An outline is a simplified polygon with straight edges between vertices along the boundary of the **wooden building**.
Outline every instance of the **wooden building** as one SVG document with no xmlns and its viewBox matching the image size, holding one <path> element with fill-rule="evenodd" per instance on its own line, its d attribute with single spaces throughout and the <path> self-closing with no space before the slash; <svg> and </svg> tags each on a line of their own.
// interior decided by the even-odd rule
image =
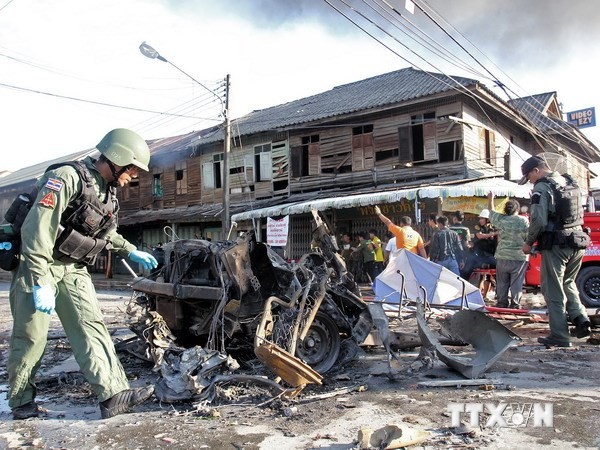
<svg viewBox="0 0 600 450">
<path fill-rule="evenodd" d="M 509 173 L 515 156 L 550 151 L 563 155 L 564 169 L 574 176 L 587 192 L 589 185 L 589 163 L 600 161 L 599 150 L 577 130 L 562 120 L 555 92 L 505 102 L 476 80 L 407 68 L 334 88 L 326 92 L 254 112 L 232 121 L 232 139 L 227 173 L 224 169 L 223 128 L 218 127 L 150 142 L 152 156 L 150 173 L 140 173 L 139 180 L 121 191 L 120 228 L 124 235 L 146 249 L 173 238 L 225 238 L 221 222 L 224 177 L 228 176 L 230 211 L 240 230 L 257 228 L 264 239 L 265 218 L 270 214 L 279 216 L 296 204 L 309 205 L 317 200 L 388 193 L 390 217 L 396 219 L 405 214 L 418 220 L 422 212 L 443 211 L 442 202 L 434 198 L 397 197 L 399 192 L 411 192 L 430 185 L 450 186 L 481 179 L 518 179 L 521 173 Z M 323 203 L 322 209 L 336 231 L 384 230 L 383 225 L 366 208 L 370 205 L 337 207 L 344 202 Z M 304 210 L 291 216 L 289 243 L 284 252 L 287 257 L 296 258 L 309 248 L 312 224 L 310 215 Z M 6 177 L 0 179 L 0 203 L 10 186 L 3 183 Z"/>
</svg>

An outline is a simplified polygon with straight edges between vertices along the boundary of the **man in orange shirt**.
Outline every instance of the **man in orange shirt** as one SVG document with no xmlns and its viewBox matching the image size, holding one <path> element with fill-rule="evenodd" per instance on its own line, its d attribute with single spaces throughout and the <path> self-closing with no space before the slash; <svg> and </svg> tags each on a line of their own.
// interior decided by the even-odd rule
<svg viewBox="0 0 600 450">
<path fill-rule="evenodd" d="M 427 256 L 423 240 L 419 233 L 411 228 L 411 218 L 407 216 L 402 216 L 400 220 L 401 227 L 394 225 L 392 221 L 381 213 L 380 207 L 375 206 L 375 212 L 381 221 L 386 225 L 388 229 L 396 238 L 396 245 L 398 249 L 404 248 L 427 259 Z"/>
</svg>

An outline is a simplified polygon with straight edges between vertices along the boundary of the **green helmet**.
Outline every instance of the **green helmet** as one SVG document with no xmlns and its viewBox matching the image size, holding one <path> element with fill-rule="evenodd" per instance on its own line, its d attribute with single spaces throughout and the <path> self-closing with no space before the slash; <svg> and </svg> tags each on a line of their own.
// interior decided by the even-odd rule
<svg viewBox="0 0 600 450">
<path fill-rule="evenodd" d="M 150 150 L 145 140 L 135 132 L 122 128 L 111 130 L 107 133 L 96 147 L 106 158 L 114 164 L 123 167 L 130 165 L 134 165 L 146 171 L 149 170 L 148 165 L 150 158 Z"/>
</svg>

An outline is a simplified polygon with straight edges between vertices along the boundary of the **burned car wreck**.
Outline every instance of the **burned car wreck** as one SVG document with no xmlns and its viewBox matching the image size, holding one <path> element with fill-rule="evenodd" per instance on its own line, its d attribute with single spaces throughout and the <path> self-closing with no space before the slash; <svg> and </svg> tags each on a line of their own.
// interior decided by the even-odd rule
<svg viewBox="0 0 600 450">
<path fill-rule="evenodd" d="M 135 302 L 149 312 L 162 317 L 177 347 L 190 349 L 197 346 L 231 356 L 242 363 L 256 358 L 278 376 L 292 386 L 301 387 L 309 383 L 321 384 L 321 374 L 354 358 L 360 345 L 372 330 L 372 320 L 366 304 L 362 300 L 357 286 L 339 254 L 337 245 L 326 224 L 315 211 L 313 215 L 316 223 L 311 250 L 296 263 L 288 263 L 264 243 L 257 241 L 253 232 L 246 233 L 235 241 L 213 242 L 202 240 L 177 240 L 164 245 L 164 266 L 150 278 L 137 278 L 133 285 Z M 152 341 L 139 325 L 137 330 L 152 347 Z"/>
</svg>

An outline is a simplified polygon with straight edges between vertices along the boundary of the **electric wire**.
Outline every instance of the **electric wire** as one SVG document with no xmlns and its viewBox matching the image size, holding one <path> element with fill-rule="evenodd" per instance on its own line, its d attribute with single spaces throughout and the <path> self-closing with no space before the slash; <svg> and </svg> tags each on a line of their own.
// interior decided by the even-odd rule
<svg viewBox="0 0 600 450">
<path fill-rule="evenodd" d="M 492 77 L 505 94 L 507 98 L 512 99 L 510 92 L 517 97 L 524 100 L 523 96 L 518 94 L 503 82 L 495 75 L 469 51 L 449 32 L 419 4 L 419 0 L 413 1 L 417 7 L 421 11 L 454 42 Z M 565 134 L 561 133 L 562 136 L 578 144 L 582 144 L 581 140 L 574 129 L 566 127 L 562 118 L 559 120 L 553 120 L 554 124 L 558 126 Z M 421 1 L 424 5 L 451 27 L 467 42 L 489 61 L 493 61 L 488 57 L 477 47 L 445 19 L 440 13 L 436 11 L 424 0 Z M 559 146 L 560 142 L 556 141 L 551 134 L 542 128 L 536 125 L 535 121 L 530 120 L 542 136 Z M 526 103 L 542 116 L 545 116 L 543 109 L 545 105 L 541 104 L 534 95 L 530 95 L 531 100 L 537 104 L 539 108 L 534 105 L 530 102 Z M 510 105 L 519 115 L 523 116 L 525 114 L 515 105 Z M 494 64 L 497 68 L 520 88 L 523 89 L 511 78 L 496 65 Z"/>
<path fill-rule="evenodd" d="M 535 125 L 529 118 L 518 114 L 522 126 L 529 130 L 535 140 L 540 135 L 545 138 L 546 142 L 556 145 L 558 147 L 562 147 L 562 144 L 558 141 Z M 406 58 L 394 51 L 387 45 L 370 33 L 335 6 L 328 0 L 324 0 L 339 13 L 360 29 L 382 45 L 390 50 L 407 62 L 422 70 L 418 65 L 412 63 Z M 464 93 L 475 101 L 479 108 L 486 116 L 489 121 L 499 133 L 497 126 L 480 104 L 478 100 L 469 92 L 461 91 L 462 86 L 457 82 L 458 88 L 451 86 L 460 92 Z M 343 3 L 351 10 L 375 26 L 381 31 L 389 35 L 380 25 L 376 24 L 364 14 L 359 12 L 349 4 L 342 0 Z M 432 64 L 430 64 L 440 72 L 451 79 L 456 82 L 453 78 Z M 538 144 L 542 150 L 546 147 L 538 139 Z M 488 105 L 494 107 L 489 102 L 479 96 L 479 99 L 484 100 Z"/>
<path fill-rule="evenodd" d="M 391 5 L 385 0 L 372 0 L 377 9 L 366 1 L 364 3 L 385 20 L 389 22 L 392 26 L 422 47 L 458 68 L 482 78 L 488 78 L 480 71 L 458 58 L 441 44 L 433 39 Z M 407 24 L 411 30 L 404 31 L 401 26 L 401 20 Z M 385 6 L 389 7 L 395 15 L 387 11 Z M 384 7 L 381 3 L 385 4 Z"/>
<path fill-rule="evenodd" d="M 7 3 L 0 8 L 0 13 L 3 10 L 15 0 L 9 0 Z"/>
<path fill-rule="evenodd" d="M 495 122 L 491 118 L 485 109 L 480 105 L 480 100 L 487 102 L 482 97 L 477 98 L 472 92 L 465 87 L 453 77 L 447 74 L 442 70 L 433 64 L 426 61 L 426 63 L 451 80 L 455 85 L 451 84 L 446 81 L 423 69 L 417 64 L 415 64 L 400 54 L 357 23 L 328 0 L 323 0 L 344 17 L 376 41 L 405 61 L 451 89 L 463 94 L 470 98 L 475 102 L 479 109 L 486 117 L 498 132 L 500 134 L 498 127 Z M 349 5 L 345 0 L 339 0 L 351 10 L 375 26 L 384 33 L 390 35 L 379 25 L 373 24 L 372 20 L 356 10 L 353 6 Z M 392 36 L 390 36 L 404 47 L 408 47 Z M 414 53 L 411 49 L 407 49 L 412 53 Z M 420 55 L 416 55 L 421 59 L 423 59 Z"/>
<path fill-rule="evenodd" d="M 531 133 L 533 137 L 537 140 L 537 134 L 541 135 L 545 138 L 547 142 L 554 143 L 557 147 L 561 147 L 561 143 L 557 141 L 551 136 L 539 127 L 525 115 L 515 109 L 522 121 L 526 123 L 528 128 L 530 128 L 530 133 L 532 127 L 537 131 Z M 346 6 L 353 11 L 358 13 L 362 18 L 368 21 L 382 31 L 387 34 L 391 37 L 395 39 L 395 38 L 385 31 L 382 26 L 376 24 L 370 19 L 365 15 L 359 12 L 353 7 L 349 5 L 343 0 L 341 0 Z M 440 72 L 449 77 L 453 78 L 432 64 L 428 63 L 433 67 Z M 493 123 L 493 122 L 487 113 L 479 105 L 479 107 L 486 115 L 488 119 Z M 544 145 L 538 140 L 538 144 L 543 150 Z M 363 3 L 367 4 L 366 0 L 363 0 Z M 379 39 L 375 39 L 379 42 L 382 43 Z M 402 45 L 407 48 L 403 43 Z M 421 68 L 416 65 L 416 67 Z"/>
<path fill-rule="evenodd" d="M 17 86 L 0 82 L 0 87 L 1 87 L 38 94 L 69 100 L 85 103 L 97 105 L 128 110 L 140 112 L 144 112 L 162 115 L 202 120 L 214 120 L 210 118 L 207 118 L 175 114 L 152 110 L 109 103 L 97 101 L 64 95 Z"/>
<path fill-rule="evenodd" d="M 43 63 L 32 60 L 27 56 L 16 57 L 5 53 L 0 53 L 0 56 L 15 62 L 66 78 L 80 81 L 92 84 L 98 84 L 111 87 L 116 87 L 131 90 L 144 92 L 167 91 L 187 90 L 190 86 L 177 86 L 166 88 L 158 88 L 154 87 L 148 88 L 137 86 L 132 86 L 109 82 L 105 80 L 96 80 L 76 74 L 64 71 Z M 4 47 L 0 46 L 0 48 L 15 53 L 15 52 Z M 173 80 L 181 80 L 177 78 Z"/>
<path fill-rule="evenodd" d="M 450 37 L 453 41 L 471 57 L 475 62 L 486 70 L 492 78 L 491 78 L 503 91 L 508 98 L 511 98 L 506 91 L 506 87 L 500 82 L 496 76 L 492 73 L 482 64 L 465 48 L 450 35 L 438 22 L 425 12 L 423 11 L 426 16 L 435 23 L 438 27 L 442 29 L 446 35 Z M 538 134 L 542 135 L 547 141 L 551 142 L 560 147 L 560 142 L 553 141 L 552 137 L 542 129 L 535 124 L 531 119 L 516 108 L 513 107 L 517 113 L 518 116 L 524 121 L 534 127 Z M 416 2 L 414 2 L 417 7 L 422 10 L 421 6 Z M 538 141 L 538 145 L 544 149 L 544 145 Z M 537 140 L 536 133 L 532 133 L 533 137 Z"/>
</svg>

